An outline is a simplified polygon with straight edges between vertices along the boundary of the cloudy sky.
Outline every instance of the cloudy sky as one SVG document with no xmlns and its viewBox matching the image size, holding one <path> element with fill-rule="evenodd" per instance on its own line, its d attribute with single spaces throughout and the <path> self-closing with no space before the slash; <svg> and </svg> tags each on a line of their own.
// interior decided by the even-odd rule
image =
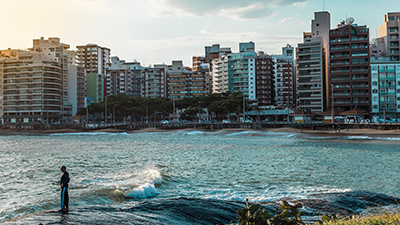
<svg viewBox="0 0 400 225">
<path fill-rule="evenodd" d="M 185 65 L 191 66 L 191 56 L 204 54 L 204 46 L 219 42 L 222 47 L 231 47 L 233 51 L 238 51 L 238 42 L 252 41 L 256 43 L 256 49 L 265 51 L 270 54 L 279 54 L 282 46 L 289 43 L 295 46 L 302 41 L 302 31 L 310 31 L 310 21 L 313 17 L 313 12 L 323 10 L 323 0 L 11 0 L 0 0 L 2 20 L 2 28 L 0 32 L 0 49 L 11 48 L 18 48 L 22 49 L 31 47 L 32 39 L 42 37 L 60 37 L 62 42 L 70 44 L 73 50 L 78 45 L 93 43 L 110 48 L 112 54 L 128 61 L 137 60 L 147 65 L 157 63 L 169 63 L 175 59 L 182 59 Z M 331 13 L 331 26 L 333 27 L 347 16 L 355 17 L 355 23 L 368 25 L 371 38 L 376 37 L 376 30 L 383 22 L 384 14 L 394 9 L 400 11 L 398 0 L 325 0 L 325 9 Z"/>
</svg>

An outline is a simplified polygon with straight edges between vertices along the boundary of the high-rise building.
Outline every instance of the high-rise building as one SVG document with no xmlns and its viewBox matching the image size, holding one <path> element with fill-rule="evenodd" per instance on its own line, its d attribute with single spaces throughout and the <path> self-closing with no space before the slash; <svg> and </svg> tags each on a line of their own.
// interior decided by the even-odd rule
<svg viewBox="0 0 400 225">
<path fill-rule="evenodd" d="M 393 12 L 391 13 L 387 13 L 384 17 L 384 24 L 379 27 L 379 38 L 382 38 L 384 43 L 385 53 L 387 54 L 381 56 L 385 57 L 389 57 L 391 61 L 400 61 L 400 29 L 399 31 L 400 23 L 400 12 Z"/>
<path fill-rule="evenodd" d="M 229 91 L 229 84 L 228 63 L 228 55 L 224 55 L 212 61 L 212 72 L 211 70 L 212 78 L 212 93 L 221 93 Z"/>
<path fill-rule="evenodd" d="M 254 51 L 256 45 L 252 42 L 247 43 L 239 43 L 239 48 L 241 52 L 237 53 L 233 53 L 228 56 L 228 83 L 230 92 L 242 92 L 250 101 L 254 103 L 257 101 L 256 84 L 256 66 L 255 62 L 256 58 L 256 54 Z"/>
<path fill-rule="evenodd" d="M 93 98 L 96 103 L 103 101 L 104 97 L 104 89 L 105 83 L 106 65 L 110 63 L 110 49 L 93 44 L 86 44 L 88 45 L 77 46 L 77 51 L 76 64 L 86 69 L 87 77 L 87 85 L 91 87 L 87 89 L 87 96 Z M 96 87 L 93 85 L 97 85 Z M 89 83 L 94 82 L 96 83 Z"/>
<path fill-rule="evenodd" d="M 292 107 L 296 107 L 296 77 L 295 68 L 294 47 L 288 44 L 282 48 L 282 55 L 270 55 L 273 57 L 274 63 L 275 98 L 275 104 L 279 106 Z"/>
<path fill-rule="evenodd" d="M 193 71 L 195 71 L 199 69 L 204 68 L 205 64 L 210 64 L 207 62 L 207 58 L 203 56 L 193 56 L 192 61 L 192 67 Z"/>
<path fill-rule="evenodd" d="M 274 61 L 272 57 L 268 55 L 264 54 L 264 52 L 258 52 L 255 63 L 256 67 L 256 84 L 257 94 L 256 92 L 257 100 L 257 105 L 261 107 L 264 106 L 268 106 L 275 105 L 275 101 L 274 68 Z"/>
<path fill-rule="evenodd" d="M 332 98 L 331 94 L 333 90 L 333 96 L 334 102 L 333 107 L 341 111 L 347 111 L 352 109 L 356 109 L 360 111 L 371 112 L 371 92 L 370 94 L 371 85 L 369 61 L 370 61 L 369 40 L 369 29 L 365 26 L 359 26 L 352 23 L 355 22 L 351 19 L 338 25 L 337 28 L 330 31 L 330 58 L 329 81 L 329 102 Z"/>
<path fill-rule="evenodd" d="M 117 56 L 113 56 L 115 57 L 111 57 L 111 63 L 106 66 L 105 81 L 105 86 L 104 97 L 111 95 L 124 94 L 128 94 L 128 86 L 130 83 L 130 74 L 131 76 L 130 69 L 126 66 L 124 66 L 125 62 L 124 60 L 120 60 Z"/>
<path fill-rule="evenodd" d="M 323 38 L 314 38 L 312 41 L 299 44 L 297 49 L 296 70 L 298 105 L 299 108 L 305 111 L 316 113 L 323 112 L 326 104 L 324 96 L 325 96 L 325 55 L 323 42 Z"/>
<path fill-rule="evenodd" d="M 105 91 L 104 95 L 106 96 L 110 95 L 114 95 L 122 93 L 126 94 L 130 96 L 142 96 L 143 80 L 141 72 L 143 67 L 139 64 L 141 63 L 136 61 L 132 62 L 126 62 L 125 60 L 121 60 L 116 56 L 111 57 L 111 63 L 106 66 L 105 85 Z"/>
<path fill-rule="evenodd" d="M 167 96 L 170 98 L 180 99 L 178 98 L 190 97 L 194 96 L 205 95 L 207 82 L 206 81 L 206 73 L 193 73 L 190 68 L 184 67 L 182 61 L 176 60 L 177 61 L 172 61 L 172 65 L 164 65 L 167 70 L 167 88 L 168 92 Z"/>
<path fill-rule="evenodd" d="M 391 121 L 397 121 L 400 117 L 400 61 L 394 61 L 392 57 L 371 57 L 371 91 L 372 111 L 371 113 L 374 118 L 385 120 L 383 119 L 388 119 Z M 379 122 L 375 120 L 374 122 Z"/>
<path fill-rule="evenodd" d="M 86 108 L 86 76 L 85 69 L 82 67 L 75 65 L 68 65 L 68 102 L 72 107 L 72 116 L 76 116 L 77 113 L 82 109 Z"/>
<path fill-rule="evenodd" d="M 81 105 L 82 96 L 79 96 L 84 88 L 82 85 L 82 76 L 83 68 L 73 65 L 75 61 L 75 53 L 69 50 L 69 45 L 60 42 L 60 38 L 50 38 L 47 40 L 41 38 L 33 40 L 33 47 L 27 51 L 7 49 L 1 51 L 0 58 L 0 76 L 2 100 L 2 116 L 4 124 L 9 125 L 31 125 L 56 122 L 64 122 L 74 115 Z"/>
<path fill-rule="evenodd" d="M 142 97 L 148 98 L 152 98 L 167 97 L 166 74 L 167 66 L 165 65 L 154 65 L 154 67 L 152 68 L 143 68 L 142 72 L 143 86 L 142 93 Z"/>
<path fill-rule="evenodd" d="M 303 44 L 298 44 L 296 62 L 296 88 L 297 104 L 302 110 L 309 111 L 314 113 L 323 112 L 327 104 L 326 100 L 327 72 L 329 61 L 328 55 L 329 53 L 329 42 L 330 20 L 330 13 L 325 11 L 314 13 L 314 18 L 311 22 L 311 32 L 303 32 Z"/>
</svg>

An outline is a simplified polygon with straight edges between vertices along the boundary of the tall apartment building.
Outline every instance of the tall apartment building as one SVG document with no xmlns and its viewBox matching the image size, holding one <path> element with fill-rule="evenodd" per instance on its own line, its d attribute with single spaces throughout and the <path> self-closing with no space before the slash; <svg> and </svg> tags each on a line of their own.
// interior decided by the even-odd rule
<svg viewBox="0 0 400 225">
<path fill-rule="evenodd" d="M 212 78 L 212 93 L 221 93 L 229 91 L 229 76 L 228 69 L 229 65 L 228 64 L 228 58 L 230 58 L 226 55 L 224 55 L 212 61 L 212 72 L 211 70 Z"/>
<path fill-rule="evenodd" d="M 188 68 L 184 67 L 182 61 L 172 61 L 172 65 L 168 66 L 165 65 L 167 69 L 167 88 L 168 92 L 167 96 L 170 98 L 175 98 L 177 99 L 187 97 L 197 96 L 201 95 L 205 95 L 206 91 L 206 86 L 207 84 L 205 74 L 199 73 L 194 73 Z"/>
<path fill-rule="evenodd" d="M 372 111 L 371 113 L 373 117 L 377 117 L 382 119 L 386 119 L 397 120 L 400 116 L 400 61 L 393 61 L 391 57 L 371 57 L 371 91 Z"/>
<path fill-rule="evenodd" d="M 325 71 L 325 55 L 323 42 L 323 38 L 316 38 L 311 40 L 313 41 L 303 43 L 298 45 L 297 51 L 296 70 L 298 98 L 298 105 L 300 109 L 314 113 L 323 112 L 325 108 L 326 104 L 325 99 L 325 80 L 326 76 Z"/>
<path fill-rule="evenodd" d="M 125 94 L 129 93 L 128 92 L 128 84 L 130 84 L 130 74 L 131 76 L 130 69 L 126 66 L 124 66 L 125 62 L 124 60 L 121 60 L 116 56 L 112 57 L 111 58 L 111 63 L 106 66 L 105 79 L 105 87 L 104 96 L 105 98 L 110 95 Z"/>
<path fill-rule="evenodd" d="M 240 53 L 233 53 L 228 56 L 229 65 L 228 70 L 228 78 L 229 91 L 234 92 L 243 92 L 246 97 L 252 102 L 257 102 L 256 83 L 256 65 L 255 67 L 256 54 L 254 51 L 256 45 L 252 42 L 247 43 L 239 43 Z"/>
<path fill-rule="evenodd" d="M 87 77 L 87 84 L 90 88 L 87 89 L 87 96 L 94 98 L 96 103 L 104 101 L 104 91 L 105 81 L 104 77 L 106 73 L 106 65 L 110 63 L 110 49 L 93 44 L 86 44 L 88 45 L 77 46 L 77 51 L 76 64 L 86 69 Z"/>
<path fill-rule="evenodd" d="M 389 57 L 391 61 L 400 61 L 400 29 L 399 31 L 400 23 L 400 12 L 394 12 L 392 13 L 387 13 L 384 17 L 384 24 L 379 27 L 379 38 L 382 38 L 384 42 L 385 53 L 384 57 Z"/>
<path fill-rule="evenodd" d="M 1 51 L 0 58 L 0 69 L 2 104 L 2 116 L 4 124 L 9 125 L 31 125 L 56 122 L 63 122 L 69 119 L 73 115 L 80 105 L 82 99 L 79 95 L 83 88 L 81 82 L 83 68 L 79 68 L 74 65 L 75 53 L 69 50 L 69 45 L 60 42 L 60 38 L 50 38 L 47 40 L 41 38 L 33 40 L 33 47 L 27 51 L 7 49 Z"/>
<path fill-rule="evenodd" d="M 371 113 L 371 95 L 370 91 L 371 83 L 369 61 L 370 63 L 369 36 L 369 29 L 365 26 L 359 26 L 355 24 L 343 22 L 336 27 L 338 28 L 330 30 L 330 63 L 329 78 L 330 98 L 331 96 L 333 86 L 334 108 L 343 111 L 354 109 Z"/>
<path fill-rule="evenodd" d="M 296 107 L 296 81 L 294 47 L 288 44 L 282 48 L 282 55 L 272 55 L 274 61 L 274 65 L 275 97 L 275 104 L 279 106 L 283 106 Z"/>
<path fill-rule="evenodd" d="M 165 65 L 154 65 L 154 68 L 145 68 L 141 71 L 142 75 L 143 82 L 142 97 L 147 98 L 152 98 L 167 97 L 167 88 L 166 81 L 167 73 L 166 75 L 167 66 Z"/>
<path fill-rule="evenodd" d="M 86 108 L 86 76 L 85 69 L 82 67 L 75 65 L 68 65 L 68 102 L 72 107 L 71 112 L 72 110 L 72 116 L 74 116 L 81 110 L 85 108 Z"/>
<path fill-rule="evenodd" d="M 256 58 L 256 63 L 255 61 L 256 69 L 256 86 L 257 94 L 256 92 L 257 100 L 257 104 L 259 107 L 266 106 L 275 105 L 275 96 L 274 73 L 274 61 L 272 57 L 268 55 L 264 54 L 264 52 L 259 52 Z"/>
<path fill-rule="evenodd" d="M 205 46 L 205 55 L 206 63 L 211 63 L 213 59 L 216 59 L 224 55 L 228 55 L 232 53 L 231 48 L 229 47 L 220 48 L 220 44 L 214 44 L 211 46 Z"/>
<path fill-rule="evenodd" d="M 326 93 L 327 72 L 329 63 L 329 58 L 327 57 L 329 53 L 329 42 L 330 20 L 330 13 L 325 11 L 314 13 L 314 18 L 311 22 L 311 32 L 303 32 L 303 43 L 298 44 L 296 62 L 296 87 L 297 103 L 298 107 L 306 111 L 309 111 L 314 113 L 323 112 L 327 106 Z"/>
<path fill-rule="evenodd" d="M 130 96 L 142 96 L 143 82 L 142 74 L 141 72 L 143 67 L 141 66 L 140 62 L 126 62 L 125 60 L 121 60 L 116 56 L 111 57 L 111 63 L 106 66 L 105 83 L 105 96 L 118 94 L 123 93 Z"/>
</svg>

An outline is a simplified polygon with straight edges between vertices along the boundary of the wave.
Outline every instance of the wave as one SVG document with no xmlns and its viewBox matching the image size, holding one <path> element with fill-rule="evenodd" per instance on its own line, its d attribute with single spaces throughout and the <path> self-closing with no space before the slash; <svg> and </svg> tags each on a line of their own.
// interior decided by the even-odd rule
<svg viewBox="0 0 400 225">
<path fill-rule="evenodd" d="M 84 135 L 128 135 L 128 133 L 126 132 L 117 133 L 105 132 L 78 132 L 76 133 L 59 133 L 47 134 L 50 136 L 67 136 Z"/>
<path fill-rule="evenodd" d="M 84 186 L 95 186 L 93 187 L 112 189 L 109 193 L 111 199 L 132 198 L 136 199 L 141 198 L 153 197 L 160 193 L 156 188 L 164 182 L 161 174 L 158 170 L 153 168 L 149 168 L 136 173 L 109 175 L 84 180 L 80 183 Z"/>
<path fill-rule="evenodd" d="M 345 140 L 379 140 L 396 141 L 400 141 L 400 138 L 390 137 L 379 137 L 361 136 L 329 136 L 325 137 L 303 137 L 306 139 L 328 139 Z"/>
</svg>

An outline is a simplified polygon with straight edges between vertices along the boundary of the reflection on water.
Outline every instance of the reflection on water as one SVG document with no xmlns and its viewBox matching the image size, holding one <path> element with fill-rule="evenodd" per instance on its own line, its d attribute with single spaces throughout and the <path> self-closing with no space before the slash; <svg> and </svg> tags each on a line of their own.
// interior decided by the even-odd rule
<svg viewBox="0 0 400 225">
<path fill-rule="evenodd" d="M 59 165 L 66 165 L 71 177 L 70 192 L 71 206 L 131 203 L 151 199 L 166 199 L 182 197 L 243 201 L 248 198 L 252 201 L 271 201 L 285 197 L 303 198 L 312 193 L 324 193 L 362 190 L 399 196 L 400 192 L 397 181 L 400 180 L 400 169 L 398 165 L 400 153 L 400 138 L 344 137 L 335 138 L 323 137 L 304 137 L 294 134 L 255 131 L 210 133 L 197 131 L 176 131 L 163 133 L 110 134 L 104 133 L 42 135 L 36 136 L 30 135 L 0 136 L 0 221 L 15 216 L 59 207 L 59 187 L 52 184 L 60 178 Z"/>
</svg>

